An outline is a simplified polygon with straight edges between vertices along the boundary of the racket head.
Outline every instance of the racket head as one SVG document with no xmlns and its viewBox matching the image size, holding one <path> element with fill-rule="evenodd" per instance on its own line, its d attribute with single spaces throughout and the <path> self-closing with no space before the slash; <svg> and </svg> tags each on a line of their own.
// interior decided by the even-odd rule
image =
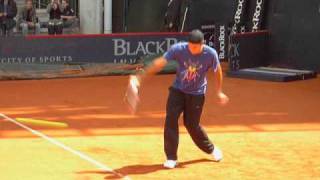
<svg viewBox="0 0 320 180">
<path fill-rule="evenodd" d="M 135 114 L 137 110 L 137 106 L 138 106 L 140 100 L 139 97 L 139 82 L 136 77 L 137 76 L 130 76 L 128 86 L 125 94 L 125 98 L 124 99 L 126 103 L 131 114 Z"/>
</svg>

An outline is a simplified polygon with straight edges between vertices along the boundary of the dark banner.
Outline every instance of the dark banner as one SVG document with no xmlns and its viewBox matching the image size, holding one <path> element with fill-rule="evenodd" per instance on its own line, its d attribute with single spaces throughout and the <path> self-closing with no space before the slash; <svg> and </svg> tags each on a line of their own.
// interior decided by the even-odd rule
<svg viewBox="0 0 320 180">
<path fill-rule="evenodd" d="M 203 24 L 201 27 L 202 32 L 204 33 L 205 43 L 209 46 L 215 48 L 218 54 L 220 61 L 226 61 L 228 57 L 227 58 L 228 42 L 228 29 L 227 25 L 219 23 L 215 24 L 214 23 L 210 23 L 208 24 Z"/>
<path fill-rule="evenodd" d="M 259 31 L 257 30 L 262 30 L 262 24 L 264 23 L 265 15 L 266 10 L 267 0 L 252 0 L 250 5 L 249 14 L 249 21 L 248 23 L 249 31 L 254 32 Z"/>
<path fill-rule="evenodd" d="M 237 0 L 235 12 L 233 22 L 232 32 L 233 34 L 237 33 L 244 32 L 247 30 L 246 24 L 247 18 L 247 14 L 248 0 Z"/>
<path fill-rule="evenodd" d="M 269 52 L 268 47 L 269 33 L 266 31 L 259 31 L 261 32 L 249 33 L 241 33 L 233 35 L 231 37 L 229 52 L 229 58 L 230 56 L 229 65 L 229 70 L 232 71 L 236 71 L 240 69 L 256 67 L 268 65 L 270 63 L 268 57 Z"/>
<path fill-rule="evenodd" d="M 180 41 L 185 41 L 187 38 L 187 34 L 181 33 L 142 33 L 136 34 L 131 34 L 92 35 L 44 36 L 11 37 L 0 38 L 0 64 L 50 64 L 95 63 L 123 63 L 132 64 L 137 63 L 138 60 L 148 55 L 154 55 L 163 54 L 172 45 Z"/>
<path fill-rule="evenodd" d="M 204 34 L 205 44 L 211 47 L 215 48 L 215 24 L 213 23 L 210 23 L 206 24 L 202 24 L 201 26 L 201 30 Z"/>
<path fill-rule="evenodd" d="M 228 40 L 228 32 L 227 25 L 223 24 L 221 24 L 217 23 L 216 25 L 215 42 L 215 47 L 217 51 L 219 59 L 222 61 L 223 61 L 227 60 Z"/>
<path fill-rule="evenodd" d="M 319 21 L 320 17 L 320 0 L 314 0 L 302 1 L 300 0 L 283 0 L 279 1 L 268 1 L 268 5 L 269 9 L 267 11 L 269 21 L 268 28 L 272 34 L 270 44 L 273 44 L 270 47 L 270 54 L 274 65 L 284 67 L 302 69 L 320 71 L 320 62 L 318 53 L 320 48 L 320 25 Z"/>
</svg>

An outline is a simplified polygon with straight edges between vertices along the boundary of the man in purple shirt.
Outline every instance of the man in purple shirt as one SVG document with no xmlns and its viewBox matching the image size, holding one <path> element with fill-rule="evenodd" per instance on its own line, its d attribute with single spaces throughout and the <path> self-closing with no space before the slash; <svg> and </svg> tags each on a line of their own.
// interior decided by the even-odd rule
<svg viewBox="0 0 320 180">
<path fill-rule="evenodd" d="M 178 126 L 178 122 L 179 116 L 183 113 L 184 124 L 194 143 L 204 152 L 212 155 L 215 161 L 219 161 L 222 160 L 222 151 L 210 141 L 206 133 L 200 124 L 200 119 L 205 98 L 205 95 L 207 87 L 207 81 L 206 74 L 209 69 L 213 69 L 215 80 L 215 93 L 218 98 L 221 105 L 225 105 L 229 100 L 227 96 L 222 91 L 222 71 L 217 54 L 216 50 L 204 44 L 204 34 L 199 30 L 194 30 L 189 34 L 189 38 L 188 42 L 182 42 L 174 45 L 161 57 L 154 60 L 153 64 L 146 69 L 145 73 L 137 77 L 141 85 L 142 80 L 149 75 L 155 74 L 161 70 L 166 65 L 168 61 L 176 61 L 178 65 L 176 74 L 176 78 L 173 84 L 169 89 L 170 90 L 166 108 L 166 116 L 164 134 L 164 148 L 167 160 L 164 164 L 164 168 L 175 168 L 177 164 L 177 153 L 179 137 Z"/>
</svg>

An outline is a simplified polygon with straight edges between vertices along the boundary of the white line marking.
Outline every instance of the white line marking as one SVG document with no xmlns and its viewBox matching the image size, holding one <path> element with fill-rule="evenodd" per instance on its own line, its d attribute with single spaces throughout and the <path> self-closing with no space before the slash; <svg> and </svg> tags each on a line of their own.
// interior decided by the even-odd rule
<svg viewBox="0 0 320 180">
<path fill-rule="evenodd" d="M 1 116 L 6 120 L 11 122 L 32 133 L 33 134 L 40 137 L 57 146 L 63 149 L 64 150 L 69 152 L 90 163 L 94 165 L 100 169 L 100 170 L 109 172 L 123 179 L 127 180 L 131 180 L 129 177 L 121 174 L 108 167 L 102 163 L 98 161 L 79 151 L 73 149 L 54 139 L 40 132 L 30 128 L 5 115 L 1 113 L 0 112 L 0 116 Z"/>
</svg>

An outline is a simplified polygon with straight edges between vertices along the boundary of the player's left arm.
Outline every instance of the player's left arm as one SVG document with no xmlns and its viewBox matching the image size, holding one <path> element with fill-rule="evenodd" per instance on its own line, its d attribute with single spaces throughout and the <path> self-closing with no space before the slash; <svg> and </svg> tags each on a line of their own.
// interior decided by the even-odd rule
<svg viewBox="0 0 320 180">
<path fill-rule="evenodd" d="M 223 79 L 223 74 L 222 69 L 220 63 L 217 63 L 216 67 L 217 66 L 215 71 L 214 72 L 214 79 L 215 89 L 215 93 L 219 100 L 219 103 L 222 105 L 224 105 L 228 103 L 229 101 L 229 99 L 227 95 L 225 95 L 222 89 Z"/>
<path fill-rule="evenodd" d="M 221 66 L 222 65 L 218 64 L 216 69 L 214 73 L 214 79 L 215 87 L 215 91 L 217 94 L 222 92 L 222 91 L 223 75 Z"/>
</svg>

